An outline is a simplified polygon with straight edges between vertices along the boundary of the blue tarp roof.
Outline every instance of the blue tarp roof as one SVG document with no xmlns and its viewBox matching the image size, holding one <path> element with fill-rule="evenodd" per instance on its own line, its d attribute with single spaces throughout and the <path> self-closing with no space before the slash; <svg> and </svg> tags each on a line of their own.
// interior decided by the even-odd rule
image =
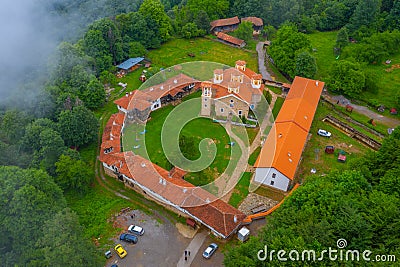
<svg viewBox="0 0 400 267">
<path fill-rule="evenodd" d="M 143 60 L 145 59 L 142 57 L 137 57 L 135 58 L 130 58 L 119 65 L 117 67 L 121 69 L 127 70 L 133 66 L 137 64 Z"/>
</svg>

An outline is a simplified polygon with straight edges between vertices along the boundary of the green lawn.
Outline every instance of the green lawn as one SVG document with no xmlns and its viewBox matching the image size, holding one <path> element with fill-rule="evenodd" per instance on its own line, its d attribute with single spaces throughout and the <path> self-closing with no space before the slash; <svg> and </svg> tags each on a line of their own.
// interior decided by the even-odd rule
<svg viewBox="0 0 400 267">
<path fill-rule="evenodd" d="M 252 173 L 248 172 L 244 172 L 241 177 L 239 181 L 234 188 L 231 196 L 228 203 L 233 206 L 237 208 L 244 198 L 246 198 L 249 192 L 249 187 Z"/>
<path fill-rule="evenodd" d="M 272 86 L 266 86 L 268 89 L 278 95 L 281 95 L 282 94 L 282 90 L 283 89 L 279 88 Z"/>
<path fill-rule="evenodd" d="M 67 193 L 66 198 L 68 202 L 68 206 L 78 214 L 80 222 L 85 228 L 85 236 L 87 239 L 100 238 L 99 243 L 102 244 L 107 244 L 110 238 L 114 237 L 121 229 L 114 228 L 111 222 L 109 221 L 112 216 L 117 213 L 123 208 L 128 207 L 133 207 L 132 203 L 122 198 L 118 197 L 106 190 L 96 183 L 85 195 L 81 195 L 74 193 Z"/>
<path fill-rule="evenodd" d="M 224 128 L 219 123 L 213 123 L 211 119 L 207 118 L 197 118 L 187 123 L 180 132 L 181 135 L 190 136 L 195 138 L 195 142 L 194 146 L 198 148 L 201 140 L 208 138 L 212 139 L 216 146 L 217 151 L 216 156 L 211 165 L 202 171 L 189 173 L 184 178 L 195 185 L 203 185 L 212 181 L 217 177 L 224 172 L 227 167 L 230 160 L 237 160 L 241 153 L 240 148 L 235 145 L 232 149 L 229 145 L 230 139 Z M 146 131 L 143 135 L 144 130 L 144 126 L 133 124 L 127 126 L 124 131 L 123 140 L 124 151 L 132 150 L 133 152 L 149 159 L 156 164 L 168 170 L 172 167 L 165 155 L 162 144 L 161 135 L 164 123 L 173 110 L 181 106 L 182 104 L 176 107 L 169 105 L 155 111 L 151 112 L 151 118 L 146 125 Z M 200 96 L 201 92 L 197 92 L 190 95 L 184 99 L 185 101 Z M 139 146 L 138 148 L 133 148 Z"/>
<path fill-rule="evenodd" d="M 302 160 L 296 175 L 297 179 L 296 180 L 300 182 L 312 173 L 310 173 L 312 168 L 316 168 L 318 175 L 329 173 L 330 170 L 335 169 L 342 170 L 348 168 L 348 163 L 341 163 L 337 161 L 337 158 L 339 150 L 344 150 L 347 154 L 347 159 L 350 160 L 361 157 L 370 149 L 356 141 L 356 140 L 346 135 L 335 127 L 328 123 L 322 122 L 322 119 L 329 114 L 335 115 L 326 103 L 320 103 L 317 109 L 310 131 L 311 137 L 306 146 L 302 155 Z M 317 135 L 317 130 L 321 128 L 333 133 L 331 138 L 327 138 Z M 335 154 L 326 154 L 324 150 L 327 145 L 333 145 L 335 148 Z M 353 127 L 355 125 L 348 124 Z"/>
<path fill-rule="evenodd" d="M 316 58 L 317 64 L 317 73 L 315 78 L 324 81 L 326 80 L 329 74 L 329 71 L 332 65 L 336 60 L 333 52 L 333 48 L 336 42 L 337 31 L 332 31 L 330 32 L 317 32 L 307 35 L 307 36 L 311 42 L 314 52 L 311 54 Z"/>
<path fill-rule="evenodd" d="M 222 63 L 230 66 L 234 66 L 236 60 L 245 60 L 248 67 L 255 71 L 258 69 L 257 54 L 249 53 L 241 49 L 232 47 L 207 38 L 198 38 L 190 40 L 184 39 L 176 39 L 171 40 L 164 44 L 158 49 L 149 51 L 148 56 L 152 61 L 152 63 L 158 67 L 166 68 L 174 65 L 192 61 L 208 61 Z M 194 58 L 189 56 L 190 53 L 195 54 Z"/>
<path fill-rule="evenodd" d="M 391 65 L 387 65 L 382 62 L 378 62 L 377 64 L 372 64 L 364 65 L 363 68 L 368 76 L 369 72 L 376 77 L 375 80 L 377 88 L 377 91 L 366 91 L 361 94 L 360 99 L 367 103 L 376 102 L 384 105 L 390 108 L 397 106 L 395 97 L 398 93 L 400 81 L 400 69 L 395 69 L 390 72 L 385 71 L 395 64 L 400 64 L 400 53 L 389 57 L 392 61 Z M 317 32 L 307 35 L 316 51 L 312 53 L 316 57 L 318 70 L 315 78 L 323 81 L 327 81 L 332 64 L 336 61 L 333 50 L 336 40 L 337 31 L 333 31 L 331 32 Z M 389 111 L 387 109 L 383 115 L 389 115 Z"/>
<path fill-rule="evenodd" d="M 281 108 L 283 104 L 285 99 L 281 97 L 277 97 L 276 101 L 275 102 L 274 106 L 272 110 L 273 118 L 275 119 L 278 115 Z"/>
<path fill-rule="evenodd" d="M 254 165 L 261 151 L 261 147 L 257 147 L 259 148 L 256 148 L 252 154 L 250 156 L 248 160 L 248 164 L 252 166 Z"/>
</svg>

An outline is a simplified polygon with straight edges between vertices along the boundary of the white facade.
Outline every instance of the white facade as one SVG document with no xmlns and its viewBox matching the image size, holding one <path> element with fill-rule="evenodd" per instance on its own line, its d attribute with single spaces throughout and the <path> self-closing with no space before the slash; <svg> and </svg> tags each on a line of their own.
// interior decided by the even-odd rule
<svg viewBox="0 0 400 267">
<path fill-rule="evenodd" d="M 289 179 L 283 174 L 274 168 L 263 168 L 259 167 L 261 168 L 256 168 L 254 179 L 254 181 L 263 184 L 286 192 L 288 189 L 291 180 Z"/>
<path fill-rule="evenodd" d="M 157 99 L 157 100 L 153 102 L 151 107 L 151 111 L 153 111 L 157 109 L 161 108 L 161 103 L 160 99 Z"/>
<path fill-rule="evenodd" d="M 118 105 L 117 108 L 118 106 L 118 110 L 126 114 L 127 112 L 127 110 Z"/>
</svg>

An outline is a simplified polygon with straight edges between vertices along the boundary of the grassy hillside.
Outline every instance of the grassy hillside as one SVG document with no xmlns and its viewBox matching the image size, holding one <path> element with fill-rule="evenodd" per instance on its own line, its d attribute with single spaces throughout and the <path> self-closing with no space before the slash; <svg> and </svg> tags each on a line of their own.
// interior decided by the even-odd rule
<svg viewBox="0 0 400 267">
<path fill-rule="evenodd" d="M 256 52 L 252 53 L 249 53 L 241 49 L 232 47 L 210 39 L 202 38 L 197 38 L 192 40 L 182 39 L 174 39 L 162 45 L 160 49 L 153 50 L 149 51 L 148 56 L 156 66 L 163 68 L 186 62 L 195 61 L 211 61 L 225 64 L 230 66 L 234 66 L 236 60 L 245 60 L 248 67 L 255 71 L 258 71 L 257 56 Z"/>
<path fill-rule="evenodd" d="M 398 92 L 400 81 L 400 68 L 395 68 L 389 71 L 392 66 L 400 63 L 400 53 L 389 58 L 392 62 L 388 65 L 384 64 L 384 62 L 379 62 L 375 64 L 369 64 L 364 66 L 364 69 L 367 75 L 373 75 L 376 83 L 377 90 L 373 91 L 365 91 L 360 96 L 360 100 L 364 101 L 368 103 L 375 102 L 382 104 L 388 107 L 396 107 L 395 98 Z M 330 32 L 318 32 L 307 35 L 311 42 L 314 49 L 313 55 L 316 57 L 318 70 L 315 78 L 325 81 L 328 79 L 330 67 L 336 61 L 333 50 L 336 40 L 337 31 Z M 384 115 L 388 115 L 387 111 Z"/>
</svg>

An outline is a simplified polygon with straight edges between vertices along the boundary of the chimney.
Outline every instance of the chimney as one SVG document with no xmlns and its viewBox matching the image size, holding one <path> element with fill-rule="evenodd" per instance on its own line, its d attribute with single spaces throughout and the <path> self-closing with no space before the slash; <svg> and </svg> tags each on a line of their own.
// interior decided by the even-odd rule
<svg viewBox="0 0 400 267">
<path fill-rule="evenodd" d="M 129 93 L 127 91 L 126 93 L 126 97 L 128 97 Z"/>
<path fill-rule="evenodd" d="M 237 223 L 237 216 L 235 214 L 233 219 L 234 221 L 234 223 Z"/>
<path fill-rule="evenodd" d="M 316 85 L 317 87 L 319 83 L 317 82 L 319 81 L 316 81 Z"/>
</svg>

